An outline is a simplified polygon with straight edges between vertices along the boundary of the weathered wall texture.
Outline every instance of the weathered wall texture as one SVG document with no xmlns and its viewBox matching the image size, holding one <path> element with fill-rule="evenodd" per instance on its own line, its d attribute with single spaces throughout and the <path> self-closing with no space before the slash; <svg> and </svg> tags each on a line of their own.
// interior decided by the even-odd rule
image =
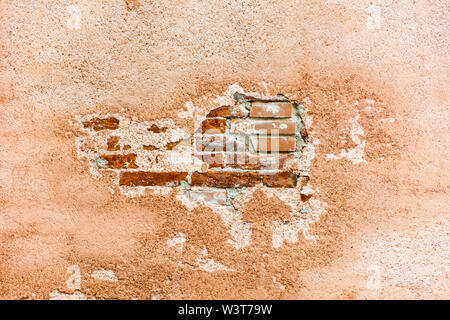
<svg viewBox="0 0 450 320">
<path fill-rule="evenodd" d="M 230 298 L 327 298 L 331 299 L 448 298 L 450 294 L 448 268 L 450 260 L 449 183 L 449 1 L 282 0 L 266 1 L 179 0 L 99 1 L 10 1 L 0 1 L 0 298 L 15 299 L 109 298 L 113 299 Z M 213 129 L 226 145 L 230 136 L 241 137 L 245 152 L 263 151 L 249 140 L 254 131 L 267 128 L 267 123 L 256 125 L 239 124 L 239 115 L 261 120 L 254 103 L 241 100 L 246 95 L 263 100 L 285 99 L 295 113 L 268 117 L 283 137 L 284 159 L 274 168 L 231 166 L 226 161 L 217 166 L 203 160 L 204 142 L 192 143 L 199 130 Z M 234 106 L 234 113 L 225 114 L 221 106 Z"/>
</svg>

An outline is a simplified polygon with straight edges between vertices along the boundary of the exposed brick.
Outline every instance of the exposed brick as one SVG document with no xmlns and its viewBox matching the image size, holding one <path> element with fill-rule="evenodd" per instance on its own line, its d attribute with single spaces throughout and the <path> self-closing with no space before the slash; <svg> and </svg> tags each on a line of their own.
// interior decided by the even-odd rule
<svg viewBox="0 0 450 320">
<path fill-rule="evenodd" d="M 237 106 L 224 106 L 211 110 L 207 115 L 208 118 L 220 117 L 227 118 L 240 118 L 247 117 L 249 112 L 243 106 L 239 105 Z"/>
<path fill-rule="evenodd" d="M 252 144 L 258 152 L 291 152 L 295 151 L 296 147 L 296 140 L 294 136 L 258 136 L 256 137 L 251 137 Z"/>
<path fill-rule="evenodd" d="M 289 172 L 279 172 L 277 173 L 263 176 L 263 184 L 268 187 L 276 187 L 295 188 L 297 183 L 297 178 L 296 174 Z"/>
<path fill-rule="evenodd" d="M 312 196 L 312 194 L 307 194 L 309 195 L 304 194 L 301 194 L 301 200 L 304 202 L 308 201 Z"/>
<path fill-rule="evenodd" d="M 107 141 L 107 150 L 110 151 L 115 151 L 120 150 L 120 145 L 118 144 L 119 142 L 119 137 L 117 136 L 110 136 Z"/>
<path fill-rule="evenodd" d="M 176 186 L 180 185 L 180 182 L 186 180 L 187 176 L 187 172 L 157 172 L 135 171 L 127 171 L 125 172 L 121 172 L 119 183 L 120 185 L 129 186 Z"/>
<path fill-rule="evenodd" d="M 227 194 L 225 190 L 192 190 L 190 191 L 189 192 L 189 198 L 191 201 L 202 200 L 208 203 L 221 205 L 225 205 L 226 201 Z"/>
<path fill-rule="evenodd" d="M 135 163 L 136 158 L 136 154 L 124 154 L 120 155 L 103 155 L 98 158 L 107 162 L 104 165 L 105 167 L 113 169 L 121 169 L 126 168 L 131 169 L 138 168 L 138 167 Z"/>
<path fill-rule="evenodd" d="M 268 103 L 256 102 L 252 104 L 250 115 L 251 117 L 274 118 L 287 118 L 292 116 L 292 103 Z"/>
<path fill-rule="evenodd" d="M 154 133 L 159 133 L 166 132 L 168 128 L 166 127 L 159 128 L 157 125 L 153 124 L 151 124 L 153 125 L 149 128 L 147 130 Z"/>
<path fill-rule="evenodd" d="M 93 131 L 98 131 L 107 129 L 112 130 L 119 128 L 119 120 L 114 117 L 109 117 L 105 118 L 94 118 L 88 121 L 82 121 L 84 128 L 89 128 L 95 130 Z"/>
<path fill-rule="evenodd" d="M 195 154 L 195 156 L 207 164 L 208 164 L 209 168 L 224 168 L 225 164 L 225 160 L 223 156 L 223 153 L 205 153 L 203 154 Z"/>
<path fill-rule="evenodd" d="M 248 170 L 286 170 L 291 169 L 291 163 L 294 158 L 293 154 L 264 155 L 259 154 L 255 155 L 250 154 L 246 153 L 241 154 L 239 153 L 226 153 L 226 167 L 237 169 Z"/>
<path fill-rule="evenodd" d="M 225 153 L 225 155 L 226 167 L 252 170 L 250 169 L 257 170 L 260 166 L 260 165 L 257 161 L 257 159 L 251 158 L 250 159 L 250 154 L 246 153 L 235 153 L 231 152 L 229 153 Z"/>
<path fill-rule="evenodd" d="M 205 119 L 202 123 L 202 133 L 208 132 L 209 133 L 224 133 L 226 130 L 226 120 L 224 119 Z"/>
<path fill-rule="evenodd" d="M 250 187 L 259 184 L 261 180 L 261 176 L 256 172 L 220 172 L 216 171 L 214 172 L 210 172 L 202 173 L 194 172 L 191 177 L 191 184 L 194 186 L 203 186 L 225 188 L 231 188 Z"/>
<path fill-rule="evenodd" d="M 272 120 L 274 121 L 266 120 L 265 121 L 261 120 L 254 121 L 248 120 L 232 120 L 231 125 L 231 133 L 257 134 L 295 134 L 296 130 L 296 122 L 291 120 Z"/>
<path fill-rule="evenodd" d="M 292 173 L 296 149 L 297 133 L 307 138 L 306 128 L 302 127 L 295 119 L 284 119 L 292 116 L 293 105 L 287 101 L 267 100 L 244 96 L 252 107 L 250 113 L 243 105 L 223 106 L 210 111 L 194 135 L 159 147 L 152 145 L 142 145 L 143 150 L 172 150 L 181 145 L 190 145 L 194 142 L 194 156 L 202 160 L 201 172 L 194 172 L 191 176 L 191 184 L 194 188 L 186 188 L 184 191 L 191 201 L 200 200 L 225 206 L 227 202 L 227 191 L 219 188 L 235 188 L 250 187 L 261 184 L 268 187 L 281 188 L 294 188 L 298 186 L 305 191 L 309 177 L 297 177 L 297 173 Z M 100 168 L 120 169 L 119 184 L 123 186 L 178 186 L 188 179 L 188 172 L 154 172 L 125 170 L 139 168 L 136 164 L 137 155 L 133 153 L 125 154 L 132 151 L 122 151 L 118 156 L 107 153 L 97 158 L 96 163 Z M 84 127 L 97 131 L 106 129 L 111 130 L 119 128 L 119 120 L 113 117 L 96 118 L 83 122 Z M 119 151 L 124 141 L 111 132 L 106 142 L 108 151 Z M 144 128 L 150 132 L 158 134 L 167 132 L 170 128 L 153 124 Z M 306 201 L 312 196 L 302 191 L 301 200 Z M 122 150 L 132 149 L 129 145 L 123 145 Z M 154 161 L 158 163 L 158 156 Z M 251 145 L 247 144 L 250 138 Z"/>
<path fill-rule="evenodd" d="M 243 152 L 249 149 L 248 148 L 243 138 L 235 136 L 215 135 L 195 135 L 195 141 L 196 151 L 201 152 L 201 151 L 214 152 L 220 152 L 224 151 L 231 152 Z"/>
</svg>

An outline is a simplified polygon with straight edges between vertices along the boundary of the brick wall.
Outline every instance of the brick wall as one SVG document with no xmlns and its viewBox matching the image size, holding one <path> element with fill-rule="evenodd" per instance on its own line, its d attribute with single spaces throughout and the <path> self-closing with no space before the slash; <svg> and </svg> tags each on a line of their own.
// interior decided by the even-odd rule
<svg viewBox="0 0 450 320">
<path fill-rule="evenodd" d="M 193 135 L 175 135 L 172 128 L 163 125 L 149 124 L 141 130 L 147 131 L 141 140 L 136 139 L 137 143 L 129 144 L 123 138 L 120 116 L 94 117 L 82 121 L 83 128 L 91 135 L 98 135 L 102 137 L 94 162 L 99 171 L 105 170 L 117 172 L 119 185 L 125 187 L 183 187 L 189 199 L 200 199 L 218 204 L 230 204 L 231 188 L 236 195 L 236 189 L 258 186 L 273 188 L 301 188 L 308 182 L 308 177 L 300 171 L 298 165 L 303 148 L 309 140 L 301 115 L 301 106 L 281 95 L 269 100 L 260 99 L 235 93 L 235 105 L 222 106 L 210 111 L 200 125 L 195 128 Z M 163 171 L 144 163 L 153 155 L 153 163 L 169 155 L 176 162 L 186 158 L 186 149 L 194 161 L 200 161 L 201 166 L 194 170 L 189 165 L 175 166 L 173 171 L 167 165 Z M 146 139 L 151 136 L 150 143 Z M 182 148 L 185 153 L 179 153 Z"/>
</svg>

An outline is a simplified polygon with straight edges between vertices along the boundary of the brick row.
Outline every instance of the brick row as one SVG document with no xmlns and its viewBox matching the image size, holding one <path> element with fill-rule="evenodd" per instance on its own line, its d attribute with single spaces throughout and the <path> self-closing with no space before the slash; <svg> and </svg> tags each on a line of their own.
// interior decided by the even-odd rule
<svg viewBox="0 0 450 320">
<path fill-rule="evenodd" d="M 262 183 L 266 186 L 271 187 L 276 187 L 295 188 L 297 181 L 297 177 L 294 173 L 286 172 L 280 172 L 272 174 L 268 174 L 262 175 L 256 172 L 210 172 L 202 173 L 196 172 L 191 175 L 191 184 L 194 186 L 213 187 L 224 188 L 232 188 L 251 187 Z"/>
<path fill-rule="evenodd" d="M 279 187 L 292 188 L 296 187 L 297 181 L 297 176 L 289 172 L 279 172 L 272 174 L 266 174 L 262 175 L 256 172 L 214 172 L 210 172 L 202 173 L 196 172 L 191 175 L 191 186 L 226 188 L 232 188 L 251 187 L 261 183 L 268 187 Z M 187 177 L 187 172 L 157 172 L 135 171 L 121 172 L 119 182 L 120 186 L 179 186 L 182 181 L 186 181 Z M 218 196 L 213 193 L 209 195 L 204 194 L 210 191 L 204 191 L 203 195 L 194 193 L 193 196 L 214 197 Z M 224 201 L 223 196 L 216 198 Z"/>
<path fill-rule="evenodd" d="M 261 182 L 261 175 L 256 172 L 226 172 L 224 171 L 220 172 L 210 172 L 202 173 L 196 172 L 192 174 L 191 178 L 191 182 L 192 186 L 216 187 L 221 188 L 232 188 L 249 187 L 257 185 Z"/>
<path fill-rule="evenodd" d="M 270 102 L 272 103 L 258 102 L 253 102 L 250 113 L 250 117 L 271 118 L 288 118 L 292 116 L 292 103 L 278 103 Z"/>
<path fill-rule="evenodd" d="M 241 153 L 225 153 L 226 166 L 233 169 L 250 170 L 285 170 L 290 168 L 291 163 L 294 158 L 294 154 L 268 155 Z"/>
<path fill-rule="evenodd" d="M 296 138 L 293 136 L 259 136 L 255 137 L 251 137 L 250 141 L 257 152 L 294 152 L 296 149 Z"/>
<path fill-rule="evenodd" d="M 248 170 L 289 170 L 294 159 L 294 154 L 279 154 L 275 155 L 267 154 L 251 154 L 243 152 L 244 153 L 225 153 L 219 152 L 217 153 L 198 153 L 194 155 L 208 165 L 211 168 L 222 168 L 226 167 L 235 169 Z"/>
<path fill-rule="evenodd" d="M 297 176 L 294 174 L 290 172 L 278 172 L 278 173 L 270 175 L 264 175 L 263 178 L 263 184 L 268 187 L 279 187 L 292 188 L 296 187 L 297 183 Z"/>
<path fill-rule="evenodd" d="M 186 180 L 187 176 L 187 172 L 155 172 L 135 171 L 121 172 L 119 181 L 119 185 L 124 186 L 180 186 L 181 182 Z"/>
</svg>

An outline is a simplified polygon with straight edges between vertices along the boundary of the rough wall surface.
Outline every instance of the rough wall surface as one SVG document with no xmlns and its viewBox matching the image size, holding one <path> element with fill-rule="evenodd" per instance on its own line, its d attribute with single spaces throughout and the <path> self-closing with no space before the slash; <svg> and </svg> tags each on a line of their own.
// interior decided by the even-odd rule
<svg viewBox="0 0 450 320">
<path fill-rule="evenodd" d="M 10 299 L 71 299 L 276 298 L 382 299 L 391 298 L 448 298 L 450 292 L 448 270 L 450 252 L 449 189 L 449 10 L 447 1 L 355 1 L 347 0 L 297 1 L 293 0 L 261 1 L 138 0 L 130 1 L 10 1 L 0 1 L 0 297 Z M 219 112 L 223 106 L 238 105 L 235 93 L 263 100 L 275 99 L 279 93 L 301 108 L 301 122 L 308 136 L 298 158 L 298 168 L 283 171 L 308 180 L 292 184 L 271 178 L 272 188 L 260 177 L 251 186 L 238 183 L 252 181 L 251 174 L 222 187 L 223 178 L 206 190 L 204 181 L 193 187 L 193 176 L 208 172 L 230 173 L 226 168 L 211 168 L 211 163 L 193 160 L 189 148 L 197 130 L 216 128 L 215 134 L 231 134 L 229 130 L 248 130 Z M 114 171 L 137 172 L 143 168 L 148 172 L 164 173 L 167 180 L 147 174 L 140 186 Z M 298 140 L 293 145 L 286 142 L 286 152 L 297 152 Z M 185 156 L 171 156 L 187 150 Z"/>
</svg>

